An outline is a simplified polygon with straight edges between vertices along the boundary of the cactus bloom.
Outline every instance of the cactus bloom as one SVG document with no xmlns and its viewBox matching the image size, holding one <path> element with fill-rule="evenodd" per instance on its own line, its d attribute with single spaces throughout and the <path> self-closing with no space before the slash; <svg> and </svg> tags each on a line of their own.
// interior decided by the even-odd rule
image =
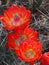
<svg viewBox="0 0 49 65">
<path fill-rule="evenodd" d="M 40 59 L 41 55 L 42 47 L 41 43 L 37 40 L 33 40 L 29 39 L 31 40 L 27 40 L 20 45 L 19 49 L 17 49 L 15 54 L 17 55 L 20 60 L 23 60 L 27 62 L 31 63 L 35 61 Z"/>
<path fill-rule="evenodd" d="M 18 30 L 14 33 L 13 34 L 11 33 L 8 34 L 8 38 L 7 47 L 13 50 L 15 50 L 15 48 L 18 48 L 22 42 L 23 42 L 30 39 L 37 39 L 38 33 L 31 28 L 27 27 L 24 31 L 22 30 Z"/>
<path fill-rule="evenodd" d="M 12 30 L 16 28 L 16 29 L 19 28 L 25 28 L 30 22 L 29 23 L 30 20 L 31 12 L 28 10 L 23 6 L 17 7 L 19 6 L 12 4 L 14 5 L 12 5 L 7 8 L 8 9 L 4 11 L 4 14 L 1 18 L 3 25 L 4 23 L 4 28 L 8 30 Z"/>
<path fill-rule="evenodd" d="M 42 55 L 41 60 L 41 64 L 39 65 L 49 65 L 49 52 L 46 52 Z"/>
</svg>

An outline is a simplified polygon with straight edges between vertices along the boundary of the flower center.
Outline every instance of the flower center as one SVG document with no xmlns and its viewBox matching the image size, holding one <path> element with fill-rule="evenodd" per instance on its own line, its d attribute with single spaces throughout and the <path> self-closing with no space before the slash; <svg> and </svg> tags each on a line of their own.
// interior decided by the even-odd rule
<svg viewBox="0 0 49 65">
<path fill-rule="evenodd" d="M 14 18 L 10 21 L 13 21 L 11 23 L 12 25 L 16 25 L 17 26 L 21 24 L 20 17 L 18 14 L 15 14 Z"/>
<path fill-rule="evenodd" d="M 17 13 L 14 18 L 14 23 L 17 25 L 21 24 L 20 23 L 20 17 Z"/>
<path fill-rule="evenodd" d="M 30 59 L 35 57 L 35 52 L 31 49 L 30 49 L 25 52 L 25 56 L 28 58 L 30 58 Z"/>
<path fill-rule="evenodd" d="M 21 44 L 19 43 L 25 42 L 23 41 L 27 39 L 28 38 L 24 35 L 20 35 L 22 36 L 20 37 L 16 40 L 16 45 L 19 46 Z"/>
</svg>

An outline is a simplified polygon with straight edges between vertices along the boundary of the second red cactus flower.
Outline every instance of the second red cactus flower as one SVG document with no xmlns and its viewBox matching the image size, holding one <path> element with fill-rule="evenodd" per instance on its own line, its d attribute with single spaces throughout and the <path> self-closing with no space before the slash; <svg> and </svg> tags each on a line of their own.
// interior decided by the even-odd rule
<svg viewBox="0 0 49 65">
<path fill-rule="evenodd" d="M 15 50 L 15 48 L 18 48 L 20 44 L 21 43 L 27 40 L 32 39 L 37 39 L 38 34 L 35 30 L 34 32 L 34 29 L 27 27 L 23 32 L 21 29 L 16 31 L 14 34 L 10 33 L 8 35 L 8 41 L 6 45 L 7 45 L 7 47 L 13 50 Z"/>
</svg>

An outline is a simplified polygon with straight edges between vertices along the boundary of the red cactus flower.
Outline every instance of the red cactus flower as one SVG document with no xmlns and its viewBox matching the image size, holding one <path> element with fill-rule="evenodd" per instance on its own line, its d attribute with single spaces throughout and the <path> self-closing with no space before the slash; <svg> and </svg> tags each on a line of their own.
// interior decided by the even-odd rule
<svg viewBox="0 0 49 65">
<path fill-rule="evenodd" d="M 23 6 L 18 7 L 17 5 L 11 5 L 13 6 L 9 6 L 7 9 L 7 10 L 4 11 L 4 14 L 1 19 L 3 23 L 4 24 L 5 24 L 4 28 L 10 30 L 17 28 L 25 28 L 30 22 L 29 23 L 30 19 L 30 11 L 28 10 Z"/>
<path fill-rule="evenodd" d="M 37 39 L 37 37 L 38 33 L 31 28 L 29 28 L 27 27 L 24 31 L 20 30 L 19 30 L 13 34 L 10 33 L 8 34 L 8 38 L 7 47 L 13 50 L 14 48 L 14 51 L 16 47 L 17 48 L 21 45 L 19 44 L 27 40 L 28 38 L 28 40 L 31 39 Z"/>
<path fill-rule="evenodd" d="M 41 64 L 39 65 L 49 65 L 49 52 L 46 52 L 42 55 L 41 60 Z"/>
<path fill-rule="evenodd" d="M 37 40 L 33 40 L 29 39 L 31 40 L 27 40 L 20 45 L 19 49 L 17 49 L 15 54 L 17 55 L 20 60 L 23 60 L 30 63 L 30 64 L 37 60 L 39 60 L 41 56 L 42 47 L 41 43 Z"/>
</svg>

